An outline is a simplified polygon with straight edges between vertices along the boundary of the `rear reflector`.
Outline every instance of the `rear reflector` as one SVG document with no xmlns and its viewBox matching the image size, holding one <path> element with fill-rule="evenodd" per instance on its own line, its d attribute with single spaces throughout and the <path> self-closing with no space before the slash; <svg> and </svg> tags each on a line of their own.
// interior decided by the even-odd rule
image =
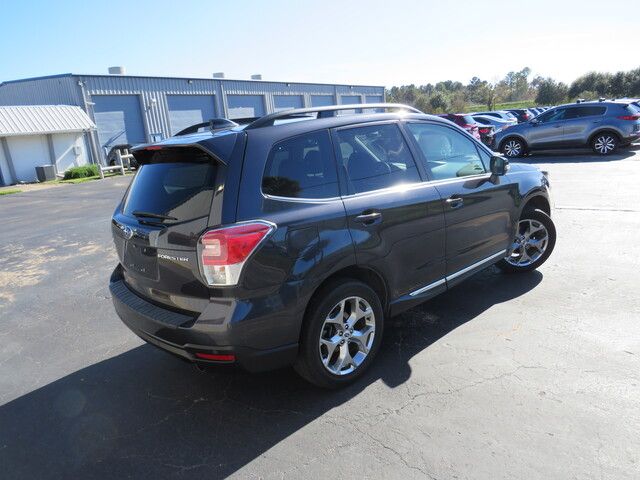
<svg viewBox="0 0 640 480">
<path fill-rule="evenodd" d="M 261 221 L 255 221 L 224 228 L 214 229 L 206 232 L 200 237 L 198 249 L 200 265 L 203 274 L 209 286 L 221 286 L 237 284 L 244 264 L 250 255 L 275 227 L 273 224 Z"/>
<path fill-rule="evenodd" d="M 235 354 L 217 354 L 201 353 L 199 352 L 195 354 L 197 358 L 214 361 L 229 362 L 235 362 Z"/>
</svg>

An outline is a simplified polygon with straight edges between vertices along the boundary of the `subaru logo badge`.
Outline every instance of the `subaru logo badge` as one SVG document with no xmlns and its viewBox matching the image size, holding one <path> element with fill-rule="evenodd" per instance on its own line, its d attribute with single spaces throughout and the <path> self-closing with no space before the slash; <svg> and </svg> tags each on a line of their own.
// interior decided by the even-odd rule
<svg viewBox="0 0 640 480">
<path fill-rule="evenodd" d="M 131 239 L 132 238 L 134 234 L 134 230 L 130 227 L 128 226 L 124 226 L 122 229 L 124 235 L 127 240 Z"/>
</svg>

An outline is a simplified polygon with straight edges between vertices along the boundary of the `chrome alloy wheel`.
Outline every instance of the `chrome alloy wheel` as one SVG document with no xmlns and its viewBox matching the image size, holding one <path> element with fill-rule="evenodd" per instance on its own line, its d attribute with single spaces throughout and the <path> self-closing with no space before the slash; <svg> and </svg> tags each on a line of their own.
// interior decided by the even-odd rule
<svg viewBox="0 0 640 480">
<path fill-rule="evenodd" d="M 517 234 L 511 249 L 511 254 L 507 256 L 505 260 L 510 264 L 514 266 L 523 267 L 530 265 L 538 260 L 546 251 L 549 241 L 549 235 L 547 230 L 543 224 L 535 220 L 528 219 L 524 219 L 519 222 Z"/>
<path fill-rule="evenodd" d="M 366 358 L 374 342 L 375 330 L 375 315 L 371 306 L 367 301 L 360 297 L 348 297 L 336 304 L 326 318 L 322 327 L 319 342 L 319 354 L 324 367 L 331 373 L 335 375 L 346 375 L 356 370 Z"/>
<path fill-rule="evenodd" d="M 599 153 L 605 155 L 613 151 L 616 145 L 615 140 L 611 135 L 600 135 L 596 140 L 593 145 L 595 150 Z"/>
<path fill-rule="evenodd" d="M 504 153 L 509 157 L 515 157 L 519 156 L 522 152 L 522 145 L 519 141 L 515 140 L 510 140 L 503 146 Z"/>
</svg>

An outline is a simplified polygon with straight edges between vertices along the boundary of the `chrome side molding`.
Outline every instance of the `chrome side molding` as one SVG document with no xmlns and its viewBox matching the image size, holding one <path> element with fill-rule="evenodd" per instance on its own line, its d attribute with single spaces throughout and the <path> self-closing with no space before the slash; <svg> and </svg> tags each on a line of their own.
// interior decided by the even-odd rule
<svg viewBox="0 0 640 480">
<path fill-rule="evenodd" d="M 439 286 L 481 266 L 484 264 L 496 259 L 497 258 L 506 256 L 507 251 L 508 250 L 504 249 L 492 255 L 458 271 L 450 275 L 438 280 L 434 282 L 409 293 L 410 296 L 416 296 L 435 288 Z"/>
</svg>

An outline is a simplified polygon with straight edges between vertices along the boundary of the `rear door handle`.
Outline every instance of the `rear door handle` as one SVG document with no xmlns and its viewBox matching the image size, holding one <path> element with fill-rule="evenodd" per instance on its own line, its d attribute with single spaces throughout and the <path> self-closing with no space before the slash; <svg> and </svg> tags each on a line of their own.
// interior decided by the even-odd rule
<svg viewBox="0 0 640 480">
<path fill-rule="evenodd" d="M 446 201 L 447 205 L 452 209 L 456 209 L 459 208 L 463 206 L 464 202 L 463 198 L 459 197 L 449 197 Z"/>
<path fill-rule="evenodd" d="M 366 225 L 370 225 L 377 222 L 382 218 L 382 214 L 379 212 L 374 211 L 374 212 L 363 213 L 355 217 L 354 221 L 365 224 Z"/>
</svg>

